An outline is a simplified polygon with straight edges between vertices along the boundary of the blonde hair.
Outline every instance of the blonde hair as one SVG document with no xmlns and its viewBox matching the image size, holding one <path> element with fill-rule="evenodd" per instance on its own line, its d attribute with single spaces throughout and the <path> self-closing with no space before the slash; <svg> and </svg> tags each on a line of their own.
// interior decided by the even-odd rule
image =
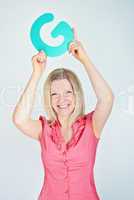
<svg viewBox="0 0 134 200">
<path fill-rule="evenodd" d="M 75 102 L 76 102 L 74 111 L 73 112 L 69 118 L 69 126 L 73 124 L 76 119 L 77 118 L 82 115 L 84 115 L 85 111 L 85 106 L 84 95 L 81 84 L 78 78 L 75 74 L 75 73 L 68 69 L 62 68 L 58 68 L 54 70 L 48 75 L 48 76 L 44 84 L 43 89 L 43 94 L 44 98 L 43 101 L 46 114 L 47 112 L 48 119 L 51 123 L 52 121 L 57 119 L 57 116 L 55 112 L 52 107 L 51 102 L 51 85 L 52 81 L 56 80 L 67 79 L 71 85 L 73 90 L 73 92 L 75 96 Z"/>
</svg>

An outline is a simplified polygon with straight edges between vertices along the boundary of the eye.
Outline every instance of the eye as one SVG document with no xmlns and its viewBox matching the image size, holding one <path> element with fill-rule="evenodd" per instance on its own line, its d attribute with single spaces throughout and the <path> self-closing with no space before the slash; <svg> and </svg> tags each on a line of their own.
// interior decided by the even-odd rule
<svg viewBox="0 0 134 200">
<path fill-rule="evenodd" d="M 53 96 L 57 94 L 58 93 L 52 93 L 51 96 Z"/>
<path fill-rule="evenodd" d="M 72 93 L 72 91 L 67 91 L 67 93 Z"/>
</svg>

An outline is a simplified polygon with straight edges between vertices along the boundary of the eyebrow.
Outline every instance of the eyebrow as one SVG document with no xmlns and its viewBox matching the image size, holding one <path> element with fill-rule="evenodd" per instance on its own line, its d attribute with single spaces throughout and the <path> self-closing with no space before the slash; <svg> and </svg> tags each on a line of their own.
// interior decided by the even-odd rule
<svg viewBox="0 0 134 200">
<path fill-rule="evenodd" d="M 73 90 L 71 89 L 67 89 L 64 91 L 72 91 L 73 93 Z M 51 93 L 58 93 L 58 91 L 53 91 L 52 89 Z"/>
</svg>

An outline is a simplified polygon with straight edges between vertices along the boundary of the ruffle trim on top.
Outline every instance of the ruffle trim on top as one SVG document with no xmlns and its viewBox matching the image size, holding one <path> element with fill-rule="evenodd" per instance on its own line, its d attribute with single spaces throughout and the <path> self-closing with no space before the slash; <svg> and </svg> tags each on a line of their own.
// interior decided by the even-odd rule
<svg viewBox="0 0 134 200">
<path fill-rule="evenodd" d="M 83 133 L 85 127 L 86 121 L 86 115 L 82 116 L 81 116 L 73 123 L 72 128 L 73 131 L 72 132 L 73 134 L 71 138 L 68 142 L 65 142 L 63 136 L 61 134 L 60 129 L 61 125 L 59 121 L 60 120 L 56 120 L 49 125 L 52 129 L 51 134 L 49 135 L 52 141 L 56 144 L 58 149 L 61 150 L 62 146 L 66 147 L 65 148 L 65 149 L 69 149 L 71 147 L 76 145 L 80 139 Z"/>
</svg>

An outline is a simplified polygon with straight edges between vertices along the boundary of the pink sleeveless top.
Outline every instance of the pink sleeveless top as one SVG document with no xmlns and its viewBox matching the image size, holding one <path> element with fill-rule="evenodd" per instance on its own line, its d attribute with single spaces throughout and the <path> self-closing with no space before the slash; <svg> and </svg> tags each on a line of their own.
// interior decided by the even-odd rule
<svg viewBox="0 0 134 200">
<path fill-rule="evenodd" d="M 92 117 L 93 111 L 77 118 L 77 119 L 72 126 L 73 134 L 70 140 L 66 144 L 63 137 L 60 132 L 60 128 L 61 124 L 57 119 L 53 123 L 49 124 L 45 117 L 40 115 L 39 118 L 42 124 L 42 132 L 39 138 L 39 140 L 41 147 L 41 156 L 44 168 L 44 179 L 42 188 L 39 195 L 38 200 L 100 200 L 96 190 L 94 178 L 94 172 L 93 172 L 95 160 L 97 145 L 100 138 L 97 138 L 93 132 L 92 123 Z"/>
</svg>

